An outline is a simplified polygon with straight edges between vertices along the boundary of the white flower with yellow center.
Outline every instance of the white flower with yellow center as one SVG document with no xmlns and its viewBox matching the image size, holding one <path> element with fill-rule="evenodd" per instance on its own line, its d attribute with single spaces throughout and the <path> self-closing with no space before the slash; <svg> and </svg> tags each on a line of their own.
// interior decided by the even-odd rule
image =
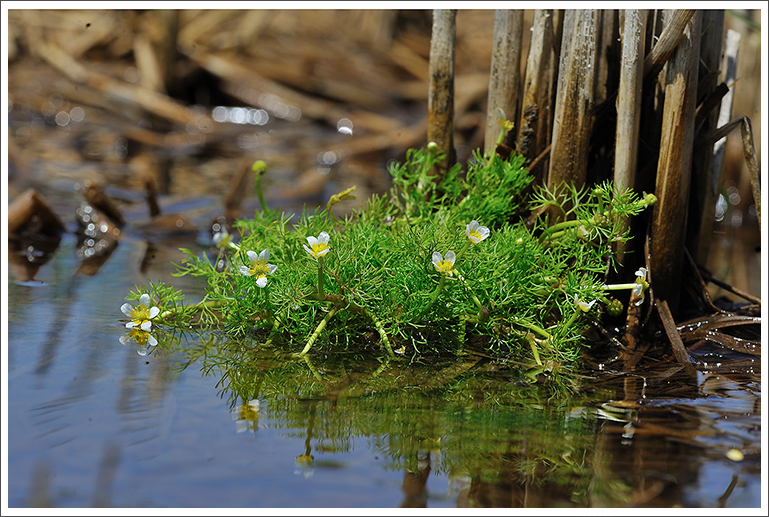
<svg viewBox="0 0 769 517">
<path fill-rule="evenodd" d="M 132 329 L 137 328 L 147 332 L 151 330 L 152 326 L 151 319 L 155 318 L 160 312 L 159 307 L 150 307 L 150 298 L 148 293 L 140 295 L 139 304 L 135 306 L 125 302 L 121 307 L 121 311 L 132 320 L 125 324 L 127 328 Z"/>
<path fill-rule="evenodd" d="M 472 220 L 469 224 L 466 225 L 466 233 L 468 238 L 475 244 L 476 244 L 487 238 L 490 234 L 489 228 L 485 226 L 480 226 L 476 220 Z"/>
<path fill-rule="evenodd" d="M 325 255 L 330 251 L 330 247 L 328 246 L 329 236 L 328 232 L 321 232 L 317 238 L 313 236 L 308 236 L 307 240 L 310 246 L 303 245 L 305 251 L 311 255 L 316 259 Z"/>
<path fill-rule="evenodd" d="M 437 270 L 442 273 L 446 275 L 452 276 L 454 272 L 454 265 L 456 258 L 455 252 L 450 250 L 446 253 L 445 260 L 440 252 L 433 252 L 432 257 L 432 262 Z"/>
<path fill-rule="evenodd" d="M 647 274 L 647 270 L 645 267 L 641 267 L 635 272 L 636 278 L 636 284 L 633 288 L 633 293 L 637 298 L 635 302 L 635 306 L 640 306 L 644 301 L 644 292 L 647 287 L 648 289 L 648 284 L 646 280 Z"/>
<path fill-rule="evenodd" d="M 581 311 L 585 312 L 589 312 L 594 304 L 596 303 L 596 300 L 591 301 L 593 302 L 588 303 L 579 299 L 578 295 L 576 293 L 574 296 L 574 301 L 577 306 Z"/>
<path fill-rule="evenodd" d="M 217 248 L 227 248 L 232 241 L 232 237 L 225 229 L 213 235 L 213 241 Z"/>
<path fill-rule="evenodd" d="M 269 264 L 268 262 L 270 254 L 268 249 L 264 249 L 258 256 L 255 251 L 247 250 L 247 256 L 251 263 L 251 267 L 245 266 L 240 266 L 239 270 L 243 275 L 252 276 L 256 279 L 256 285 L 263 289 L 267 283 L 267 275 L 273 273 L 277 269 L 277 265 Z"/>
</svg>

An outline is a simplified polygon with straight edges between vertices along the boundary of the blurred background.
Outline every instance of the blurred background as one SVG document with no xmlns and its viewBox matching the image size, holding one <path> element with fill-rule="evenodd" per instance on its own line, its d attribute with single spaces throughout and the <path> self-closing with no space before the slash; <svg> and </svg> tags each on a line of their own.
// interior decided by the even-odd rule
<svg viewBox="0 0 769 517">
<path fill-rule="evenodd" d="M 349 212 L 373 193 L 388 190 L 387 162 L 404 158 L 406 149 L 426 144 L 428 69 L 432 15 L 431 10 L 13 10 L 8 11 L 8 201 L 33 186 L 66 222 L 71 221 L 85 184 L 101 185 L 133 225 L 162 241 L 185 230 L 205 232 L 216 219 L 250 215 L 259 208 L 247 165 L 260 158 L 269 165 L 263 182 L 269 206 L 292 212 L 324 204 L 329 196 L 355 184 L 357 200 L 343 202 L 339 210 Z M 708 266 L 717 278 L 756 295 L 760 294 L 757 218 L 738 132 L 728 139 L 726 175 L 716 214 L 714 241 Z M 461 10 L 457 14 L 455 108 L 455 143 L 459 163 L 483 144 L 494 10 Z M 760 20 L 757 11 L 727 11 L 725 28 L 739 31 L 742 37 L 738 60 L 733 117 L 744 115 L 752 120 L 759 160 L 761 155 L 761 73 Z M 156 219 L 145 199 L 150 190 L 159 197 L 159 211 L 185 213 L 196 225 Z M 523 68 L 531 31 L 524 30 Z M 524 28 L 530 27 L 534 11 L 526 10 Z"/>
</svg>

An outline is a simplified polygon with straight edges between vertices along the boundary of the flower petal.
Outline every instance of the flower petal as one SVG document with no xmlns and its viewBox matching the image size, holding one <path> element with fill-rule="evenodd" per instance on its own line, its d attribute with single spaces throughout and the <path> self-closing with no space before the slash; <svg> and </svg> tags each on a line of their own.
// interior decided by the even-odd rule
<svg viewBox="0 0 769 517">
<path fill-rule="evenodd" d="M 267 265 L 268 269 L 268 273 L 271 274 L 272 274 L 277 270 L 278 266 L 273 264 L 269 264 Z"/>
<path fill-rule="evenodd" d="M 322 243 L 327 244 L 329 240 L 329 235 L 328 233 L 324 231 L 319 234 L 317 241 Z"/>
<path fill-rule="evenodd" d="M 259 255 L 258 257 L 260 260 L 264 260 L 266 263 L 269 259 L 270 255 L 270 253 L 268 249 L 264 249 Z"/>
<path fill-rule="evenodd" d="M 144 305 L 142 306 L 149 307 L 150 305 L 150 299 L 149 294 L 145 293 L 140 296 L 139 303 L 139 305 Z"/>
<path fill-rule="evenodd" d="M 307 240 L 311 247 L 318 243 L 318 239 L 313 236 L 309 236 L 308 235 Z"/>
<path fill-rule="evenodd" d="M 150 319 L 154 318 L 160 313 L 160 309 L 157 307 L 152 307 L 150 310 Z"/>
<path fill-rule="evenodd" d="M 432 253 L 432 263 L 436 265 L 441 262 L 443 261 L 443 257 L 441 253 L 436 251 Z"/>
<path fill-rule="evenodd" d="M 240 266 L 239 269 L 240 273 L 247 276 L 252 276 L 253 272 L 252 274 L 251 269 L 246 266 Z"/>
<path fill-rule="evenodd" d="M 151 321 L 147 320 L 141 324 L 140 328 L 145 331 L 149 332 L 151 330 L 152 326 L 152 325 Z"/>
<path fill-rule="evenodd" d="M 125 326 L 129 329 L 132 329 L 138 326 L 138 324 L 132 321 L 131 322 L 127 322 Z"/>
<path fill-rule="evenodd" d="M 151 346 L 156 346 L 158 343 L 157 339 L 153 336 L 150 333 L 147 338 L 147 344 Z"/>
<path fill-rule="evenodd" d="M 313 255 L 313 252 L 311 248 L 306 245 L 303 244 L 304 250 L 308 253 L 312 255 Z"/>
<path fill-rule="evenodd" d="M 247 253 L 248 259 L 252 262 L 253 262 L 257 261 L 259 257 L 257 253 L 251 250 L 248 250 Z"/>
<path fill-rule="evenodd" d="M 445 259 L 446 261 L 451 263 L 452 265 L 455 263 L 456 257 L 455 252 L 451 250 L 449 250 L 446 254 Z"/>
<path fill-rule="evenodd" d="M 262 276 L 256 280 L 256 285 L 261 288 L 263 288 L 266 286 L 267 282 L 267 278 L 266 276 Z"/>
<path fill-rule="evenodd" d="M 126 316 L 131 317 L 132 315 L 133 306 L 128 303 L 126 303 L 121 306 L 121 310 Z"/>
</svg>

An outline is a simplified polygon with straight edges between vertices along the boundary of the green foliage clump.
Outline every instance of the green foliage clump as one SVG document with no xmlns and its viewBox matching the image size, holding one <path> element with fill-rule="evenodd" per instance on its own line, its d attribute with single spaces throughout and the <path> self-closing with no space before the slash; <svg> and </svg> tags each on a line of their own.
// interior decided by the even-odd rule
<svg viewBox="0 0 769 517">
<path fill-rule="evenodd" d="M 180 327 L 194 324 L 234 336 L 258 336 L 266 346 L 284 346 L 301 356 L 311 350 L 384 349 L 390 356 L 461 351 L 469 342 L 490 352 L 547 368 L 575 365 L 587 323 L 608 303 L 607 292 L 611 287 L 645 290 L 645 272 L 632 283 L 608 287 L 601 280 L 613 262 L 615 245 L 629 238 L 623 221 L 655 202 L 651 194 L 640 198 L 632 191 L 616 192 L 608 182 L 588 190 L 564 186 L 552 192 L 542 187 L 530 188 L 531 179 L 521 157 L 474 154 L 465 173 L 458 164 L 440 176 L 433 172 L 441 157 L 432 144 L 425 150 L 410 150 L 404 163 L 390 165 L 393 187 L 387 194 L 374 195 L 348 217 L 338 218 L 332 208 L 338 201 L 350 197 L 354 187 L 332 197 L 326 207 L 295 217 L 266 209 L 236 223 L 238 242 L 226 233 L 217 236 L 218 251 L 215 259 L 189 250 L 177 274 L 202 277 L 208 285 L 203 302 L 180 306 L 180 294 L 167 286 L 140 287 L 128 297 L 135 300 L 149 292 L 161 310 L 156 323 Z M 548 214 L 529 229 L 521 217 L 531 210 Z M 259 161 L 257 175 L 264 174 L 265 165 Z"/>
</svg>

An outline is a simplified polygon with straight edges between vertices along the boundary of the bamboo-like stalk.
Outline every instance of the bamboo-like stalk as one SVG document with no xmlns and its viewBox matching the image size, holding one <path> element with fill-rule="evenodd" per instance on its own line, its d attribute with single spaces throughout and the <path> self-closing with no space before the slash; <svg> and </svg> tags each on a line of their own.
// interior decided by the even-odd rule
<svg viewBox="0 0 769 517">
<path fill-rule="evenodd" d="M 666 10 L 665 12 L 668 17 L 663 21 L 664 27 L 656 43 L 649 54 L 646 57 L 644 63 L 644 76 L 653 79 L 661 70 L 681 41 L 684 36 L 684 30 L 696 11 L 694 10 Z"/>
<path fill-rule="evenodd" d="M 715 195 L 709 194 L 713 165 L 712 144 L 695 149 L 692 161 L 692 178 L 687 221 L 687 231 L 686 246 L 695 261 L 704 263 L 710 245 L 703 245 L 702 240 L 711 241 L 715 204 Z M 699 74 L 697 99 L 706 98 L 715 92 L 720 73 L 722 57 L 724 14 L 724 10 L 704 10 L 702 14 L 702 30 L 700 52 L 700 68 L 704 68 L 706 74 Z M 717 127 L 720 108 L 717 100 L 713 103 L 703 102 L 699 109 L 703 113 L 697 114 L 696 119 L 702 119 L 702 125 L 695 124 L 696 138 L 709 134 Z"/>
<path fill-rule="evenodd" d="M 620 83 L 617 102 L 616 150 L 614 168 L 614 184 L 619 189 L 634 188 L 635 180 L 641 113 L 641 106 L 643 75 L 643 55 L 645 44 L 647 10 L 625 10 L 624 15 L 622 42 L 622 53 L 620 67 Z"/>
<path fill-rule="evenodd" d="M 517 107 L 520 94 L 520 71 L 521 49 L 523 26 L 523 10 L 496 10 L 494 24 L 492 60 L 490 73 L 484 146 L 485 153 L 489 155 L 494 152 L 501 128 L 498 122 L 498 110 L 502 110 L 508 120 L 516 121 L 517 117 Z M 507 137 L 513 138 L 514 134 Z"/>
<path fill-rule="evenodd" d="M 559 73 L 548 184 L 551 189 L 563 183 L 581 187 L 586 182 L 588 150 L 588 145 L 592 129 L 592 114 L 594 102 L 594 75 L 596 71 L 596 41 L 599 15 L 597 10 L 568 10 L 565 16 L 564 23 L 562 51 Z"/>
<path fill-rule="evenodd" d="M 714 143 L 713 150 L 713 158 L 708 183 L 705 187 L 703 206 L 699 236 L 699 243 L 696 248 L 690 247 L 690 251 L 700 262 L 704 262 L 709 254 L 715 214 L 715 201 L 718 195 L 718 190 L 725 163 L 726 136 Z M 739 49 L 741 36 L 737 31 L 728 30 L 725 37 L 723 62 L 721 68 L 724 75 L 723 82 L 730 88 L 721 101 L 716 127 L 724 127 L 731 119 L 734 91 L 733 85 L 736 75 L 737 54 Z"/>
<path fill-rule="evenodd" d="M 541 183 L 544 178 L 544 169 L 536 169 L 531 162 L 542 152 L 549 142 L 552 106 L 551 83 L 554 60 L 553 42 L 554 36 L 553 22 L 554 14 L 552 10 L 539 10 L 535 10 L 532 28 L 532 36 L 526 66 L 521 104 L 522 108 L 516 126 L 517 135 L 516 146 L 518 152 L 525 156 L 537 183 Z"/>
<path fill-rule="evenodd" d="M 678 307 L 686 225 L 685 220 L 687 208 L 694 136 L 694 122 L 699 62 L 701 13 L 697 12 L 691 19 L 680 44 L 673 53 L 667 67 L 662 132 L 657 170 L 656 191 L 658 202 L 654 208 L 651 233 L 651 269 L 655 277 L 657 298 L 667 301 L 672 311 L 676 312 Z"/>
<path fill-rule="evenodd" d="M 437 164 L 434 173 L 441 175 L 452 166 L 455 160 L 455 154 L 453 145 L 454 117 L 454 78 L 456 27 L 456 10 L 448 9 L 434 9 L 433 14 L 433 19 L 429 66 L 430 70 L 428 104 L 428 121 L 427 136 L 428 142 L 435 142 L 439 150 L 445 153 L 445 158 Z"/>
</svg>

